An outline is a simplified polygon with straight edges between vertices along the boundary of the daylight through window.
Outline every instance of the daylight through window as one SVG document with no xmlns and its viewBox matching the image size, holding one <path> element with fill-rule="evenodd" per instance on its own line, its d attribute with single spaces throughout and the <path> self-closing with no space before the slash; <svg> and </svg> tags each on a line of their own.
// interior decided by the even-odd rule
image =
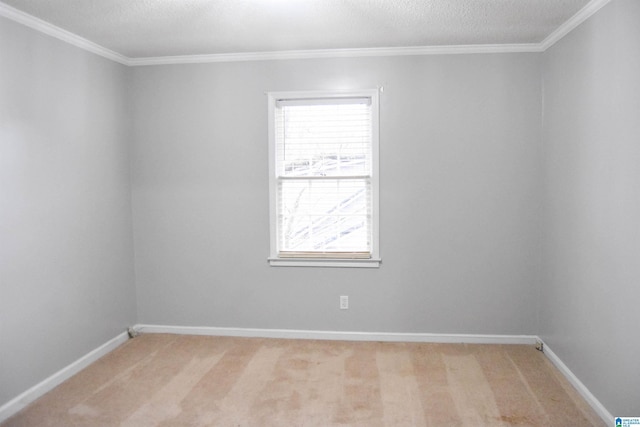
<svg viewBox="0 0 640 427">
<path fill-rule="evenodd" d="M 312 93 L 270 94 L 270 126 L 272 229 L 272 261 L 289 260 L 294 265 L 299 265 L 300 260 L 376 260 L 377 253 L 377 90 L 363 93 L 321 95 Z"/>
</svg>

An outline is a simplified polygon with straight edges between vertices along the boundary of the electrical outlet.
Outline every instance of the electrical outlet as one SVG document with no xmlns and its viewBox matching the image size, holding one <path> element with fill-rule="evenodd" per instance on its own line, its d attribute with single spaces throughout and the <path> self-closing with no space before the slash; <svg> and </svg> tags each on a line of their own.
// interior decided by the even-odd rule
<svg viewBox="0 0 640 427">
<path fill-rule="evenodd" d="M 350 297 L 342 295 L 344 296 L 340 296 L 340 309 L 348 309 L 349 307 L 349 298 Z"/>
</svg>

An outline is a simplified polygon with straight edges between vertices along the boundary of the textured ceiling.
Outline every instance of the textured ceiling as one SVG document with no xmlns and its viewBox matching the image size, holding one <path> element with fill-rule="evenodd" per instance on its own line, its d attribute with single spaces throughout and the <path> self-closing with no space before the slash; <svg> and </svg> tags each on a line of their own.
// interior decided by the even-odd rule
<svg viewBox="0 0 640 427">
<path fill-rule="evenodd" d="M 590 0 L 1 0 L 6 4 L 130 58 L 231 53 L 350 48 L 397 47 L 539 43 L 586 5 Z"/>
</svg>

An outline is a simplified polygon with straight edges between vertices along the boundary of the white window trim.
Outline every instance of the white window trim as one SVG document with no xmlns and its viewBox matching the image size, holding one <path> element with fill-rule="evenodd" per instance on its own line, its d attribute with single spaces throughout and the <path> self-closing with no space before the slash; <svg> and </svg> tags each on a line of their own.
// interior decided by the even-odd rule
<svg viewBox="0 0 640 427">
<path fill-rule="evenodd" d="M 269 166 L 270 229 L 270 255 L 268 259 L 271 266 L 278 266 L 289 267 L 293 266 L 306 267 L 354 267 L 375 268 L 380 266 L 381 262 L 379 247 L 379 93 L 378 89 L 354 91 L 306 91 L 284 92 L 267 92 L 268 104 Z M 282 258 L 278 256 L 277 237 L 277 220 L 276 216 L 277 206 L 276 150 L 275 129 L 275 108 L 277 99 L 289 99 L 330 98 L 333 97 L 367 97 L 371 98 L 372 120 L 372 189 L 371 193 L 372 201 L 372 245 L 370 258 L 362 259 L 316 258 Z"/>
</svg>

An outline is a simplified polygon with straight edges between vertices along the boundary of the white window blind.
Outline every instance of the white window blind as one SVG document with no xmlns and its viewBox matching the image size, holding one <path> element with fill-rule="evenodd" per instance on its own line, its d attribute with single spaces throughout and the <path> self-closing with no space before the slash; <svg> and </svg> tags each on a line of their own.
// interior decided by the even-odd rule
<svg viewBox="0 0 640 427">
<path fill-rule="evenodd" d="M 374 151 L 374 115 L 371 96 L 325 96 L 321 97 L 274 97 L 272 120 L 275 182 L 272 218 L 272 234 L 275 230 L 275 253 L 271 255 L 280 258 L 341 259 L 371 259 L 374 251 Z"/>
</svg>

